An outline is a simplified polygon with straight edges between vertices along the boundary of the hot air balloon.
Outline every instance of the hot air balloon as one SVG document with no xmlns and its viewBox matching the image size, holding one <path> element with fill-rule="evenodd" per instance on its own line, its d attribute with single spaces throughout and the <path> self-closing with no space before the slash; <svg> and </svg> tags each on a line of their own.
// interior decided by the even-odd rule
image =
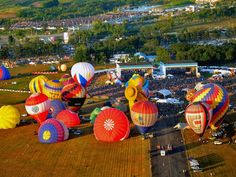
<svg viewBox="0 0 236 177">
<path fill-rule="evenodd" d="M 65 86 L 64 86 L 61 92 L 61 94 L 62 100 L 67 102 L 70 109 L 72 109 L 74 111 L 78 111 L 82 106 L 83 105 L 86 98 L 86 92 L 85 88 L 81 86 L 82 85 L 75 83 L 71 83 L 73 84 L 69 84 Z"/>
<path fill-rule="evenodd" d="M 56 119 L 60 120 L 62 122 L 66 125 L 67 128 L 71 128 L 79 125 L 80 124 L 80 120 L 78 115 L 75 113 L 69 110 L 65 110 L 61 111 L 57 116 Z"/>
<path fill-rule="evenodd" d="M 34 93 L 28 98 L 27 99 L 25 103 L 25 107 L 28 114 L 30 115 L 40 124 L 45 120 L 49 112 L 50 106 L 50 101 L 47 96 L 41 93 Z"/>
<path fill-rule="evenodd" d="M 222 122 L 223 121 L 223 117 L 227 111 L 229 106 L 229 96 L 227 92 L 223 87 L 213 83 L 208 84 L 204 85 L 202 89 L 194 93 L 192 100 L 192 103 L 197 102 L 205 102 L 210 105 L 213 111 L 213 115 L 210 123 L 210 127 L 214 130 L 217 129 Z"/>
<path fill-rule="evenodd" d="M 96 139 L 100 141 L 108 142 L 112 142 L 121 141 L 127 138 L 129 135 L 130 130 L 128 118 L 126 116 L 123 112 L 114 108 L 108 108 L 99 113 L 99 114 L 95 120 L 94 125 L 94 134 Z"/>
<path fill-rule="evenodd" d="M 133 122 L 137 127 L 141 134 L 147 133 L 149 129 L 156 123 L 158 115 L 158 110 L 156 105 L 149 101 L 138 101 L 132 106 L 131 111 L 131 117 Z"/>
<path fill-rule="evenodd" d="M 75 82 L 72 77 L 71 78 L 69 74 L 64 74 L 59 81 L 64 85 L 64 86 Z"/>
<path fill-rule="evenodd" d="M 212 110 L 210 106 L 206 103 L 202 102 L 196 102 L 188 105 L 185 111 L 185 118 L 188 124 L 193 131 L 200 136 L 201 136 L 204 134 L 205 130 L 210 122 L 212 118 Z"/>
<path fill-rule="evenodd" d="M 144 78 L 138 74 L 133 74 L 133 75 L 126 84 L 126 88 L 128 86 L 133 86 L 137 88 L 142 88 L 142 87 L 144 83 Z"/>
<path fill-rule="evenodd" d="M 56 71 L 56 67 L 54 65 L 50 65 L 49 69 L 51 70 L 49 71 Z"/>
<path fill-rule="evenodd" d="M 61 97 L 61 91 L 63 87 L 62 83 L 60 82 L 58 81 L 60 80 L 50 80 L 45 83 L 45 87 L 44 91 L 45 95 L 47 95 L 49 99 L 53 100 L 56 99 L 60 99 Z"/>
<path fill-rule="evenodd" d="M 4 129 L 15 128 L 17 124 L 21 123 L 20 122 L 20 113 L 18 109 L 13 106 L 9 105 L 5 105 L 7 106 L 2 106 L 0 109 L 0 129 Z"/>
<path fill-rule="evenodd" d="M 93 124 L 94 124 L 96 118 L 98 114 L 102 111 L 101 108 L 96 108 L 91 112 L 90 117 L 90 123 Z"/>
<path fill-rule="evenodd" d="M 186 94 L 185 98 L 187 101 L 191 101 L 193 97 L 193 96 L 196 91 L 195 89 L 189 89 Z"/>
<path fill-rule="evenodd" d="M 42 143 L 46 143 L 47 144 L 60 142 L 65 140 L 68 139 L 69 135 L 69 131 L 68 130 L 64 124 L 64 123 L 58 120 L 53 118 L 54 119 L 49 119 L 42 123 L 39 129 L 38 137 L 40 142 Z"/>
<path fill-rule="evenodd" d="M 60 67 L 61 71 L 64 72 L 68 69 L 67 68 L 66 64 L 62 64 Z"/>
<path fill-rule="evenodd" d="M 57 100 L 51 100 L 50 108 L 49 113 L 47 117 L 48 118 L 56 118 L 56 117 L 58 114 L 59 113 L 67 108 L 65 106 L 61 101 Z"/>
<path fill-rule="evenodd" d="M 45 76 L 41 75 L 39 76 L 38 76 L 32 79 L 29 84 L 29 88 L 31 93 L 43 93 L 44 89 L 45 82 L 49 81 L 47 80 L 49 79 Z"/>
<path fill-rule="evenodd" d="M 90 63 L 84 62 L 81 62 L 74 64 L 71 69 L 71 73 L 72 77 L 75 81 L 83 86 L 83 87 L 87 87 L 91 81 L 94 75 L 94 68 Z"/>
<path fill-rule="evenodd" d="M 11 78 L 9 70 L 5 67 L 4 66 L 0 66 L 0 80 L 7 80 Z"/>
</svg>

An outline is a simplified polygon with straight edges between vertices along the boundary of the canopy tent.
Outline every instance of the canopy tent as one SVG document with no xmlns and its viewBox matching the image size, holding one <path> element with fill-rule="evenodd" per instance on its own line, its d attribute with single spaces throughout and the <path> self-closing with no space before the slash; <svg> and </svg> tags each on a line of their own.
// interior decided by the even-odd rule
<svg viewBox="0 0 236 177">
<path fill-rule="evenodd" d="M 164 89 L 159 90 L 157 93 L 160 97 L 161 94 L 163 98 L 166 98 L 171 96 L 172 94 L 170 90 Z"/>
</svg>

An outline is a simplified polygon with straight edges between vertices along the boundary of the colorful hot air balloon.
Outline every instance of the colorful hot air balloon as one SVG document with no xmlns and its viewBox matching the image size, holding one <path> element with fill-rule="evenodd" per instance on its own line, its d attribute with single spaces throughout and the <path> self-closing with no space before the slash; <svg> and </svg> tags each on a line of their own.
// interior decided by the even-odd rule
<svg viewBox="0 0 236 177">
<path fill-rule="evenodd" d="M 156 123 L 158 115 L 158 110 L 156 105 L 149 101 L 138 101 L 132 106 L 131 111 L 131 117 L 133 122 L 138 128 L 141 134 L 147 133 L 149 129 Z"/>
<path fill-rule="evenodd" d="M 185 111 L 185 117 L 186 121 L 190 127 L 194 132 L 200 136 L 201 136 L 204 134 L 206 127 L 207 129 L 208 124 L 211 120 L 212 116 L 212 110 L 210 106 L 206 103 L 202 102 L 195 102 L 197 103 L 192 103 L 188 105 Z"/>
<path fill-rule="evenodd" d="M 114 108 L 108 108 L 99 113 L 94 123 L 94 134 L 97 140 L 107 142 L 112 142 L 121 141 L 127 138 L 129 135 L 130 130 L 128 118 L 126 116 L 123 112 Z"/>
<path fill-rule="evenodd" d="M 5 105 L 7 106 L 2 106 L 0 109 L 0 129 L 4 129 L 15 128 L 17 124 L 21 123 L 20 122 L 20 113 L 18 109 L 13 106 L 9 105 Z"/>
<path fill-rule="evenodd" d="M 11 78 L 9 70 L 5 67 L 4 66 L 0 66 L 0 80 L 7 80 Z"/>
<path fill-rule="evenodd" d="M 40 142 L 42 143 L 46 143 L 47 144 L 60 142 L 65 140 L 68 139 L 69 135 L 69 131 L 68 130 L 64 124 L 64 123 L 58 120 L 53 118 L 54 119 L 49 119 L 42 123 L 39 129 L 38 137 Z"/>
<path fill-rule="evenodd" d="M 56 116 L 59 115 L 57 114 L 66 109 L 65 105 L 63 104 L 64 103 L 58 100 L 51 100 L 50 108 L 49 113 L 47 117 L 48 118 L 56 118 Z"/>
<path fill-rule="evenodd" d="M 66 125 L 67 128 L 71 128 L 79 125 L 80 124 L 80 120 L 79 116 L 75 113 L 69 110 L 65 110 L 61 111 L 57 116 L 56 119 L 60 120 L 62 122 Z"/>
<path fill-rule="evenodd" d="M 40 124 L 45 120 L 49 112 L 50 106 L 50 101 L 47 96 L 41 93 L 34 93 L 28 98 L 27 99 L 25 103 L 25 107 L 28 114 L 30 115 Z"/>
<path fill-rule="evenodd" d="M 62 100 L 67 102 L 69 107 L 74 111 L 78 111 L 82 106 L 83 105 L 86 98 L 86 89 L 79 84 L 77 83 L 71 83 L 73 84 L 69 84 L 65 86 L 64 86 L 61 92 L 61 94 Z"/>
<path fill-rule="evenodd" d="M 91 81 L 94 75 L 94 68 L 90 63 L 84 62 L 80 62 L 75 64 L 74 64 L 71 69 L 71 74 L 73 78 L 76 82 L 80 84 L 84 87 L 87 87 L 88 85 Z"/>
<path fill-rule="evenodd" d="M 193 96 L 196 91 L 195 89 L 189 89 L 186 94 L 185 98 L 187 101 L 191 101 L 193 97 Z"/>
<path fill-rule="evenodd" d="M 96 118 L 98 114 L 102 111 L 101 108 L 96 108 L 91 112 L 90 117 L 90 123 L 93 124 L 94 124 Z"/>
<path fill-rule="evenodd" d="M 62 64 L 60 67 L 61 71 L 64 72 L 68 69 L 67 68 L 66 64 Z"/>
<path fill-rule="evenodd" d="M 138 74 L 133 74 L 133 75 L 126 84 L 126 88 L 128 86 L 133 86 L 137 88 L 142 88 L 142 87 L 144 83 L 144 78 Z"/>
<path fill-rule="evenodd" d="M 72 77 L 68 74 L 64 74 L 59 81 L 60 81 L 64 86 L 75 82 Z"/>
<path fill-rule="evenodd" d="M 50 80 L 45 83 L 45 87 L 44 91 L 45 95 L 47 95 L 50 100 L 59 99 L 61 98 L 61 91 L 63 87 L 62 83 L 60 82 L 58 81 L 60 80 Z"/>
<path fill-rule="evenodd" d="M 45 76 L 41 75 L 39 76 L 38 76 L 32 79 L 29 84 L 29 88 L 31 93 L 43 93 L 44 89 L 45 82 L 49 81 L 47 80 L 49 79 Z"/>
<path fill-rule="evenodd" d="M 213 111 L 213 115 L 210 124 L 210 126 L 213 130 L 218 128 L 221 123 L 222 123 L 223 119 L 223 117 L 227 111 L 229 106 L 229 96 L 227 92 L 223 87 L 213 83 L 211 83 L 203 86 L 203 89 L 202 89 L 194 93 L 192 100 L 192 103 L 197 102 L 205 102 L 210 105 Z"/>
</svg>

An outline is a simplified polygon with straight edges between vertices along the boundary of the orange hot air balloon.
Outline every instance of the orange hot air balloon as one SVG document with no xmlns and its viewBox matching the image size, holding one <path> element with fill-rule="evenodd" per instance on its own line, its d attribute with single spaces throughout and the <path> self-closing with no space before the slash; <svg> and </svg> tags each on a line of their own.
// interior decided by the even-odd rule
<svg viewBox="0 0 236 177">
<path fill-rule="evenodd" d="M 117 109 L 113 108 L 109 108 L 100 112 L 99 114 L 95 120 L 94 125 L 94 134 L 97 140 L 107 142 L 114 142 L 121 141 L 127 138 L 129 135 L 130 130 L 128 118 L 126 116 L 123 112 Z"/>
<path fill-rule="evenodd" d="M 56 119 L 60 120 L 62 122 L 66 125 L 67 128 L 71 128 L 79 125 L 80 124 L 80 120 L 78 115 L 75 113 L 69 110 L 65 110 L 61 111 L 57 116 Z"/>
<path fill-rule="evenodd" d="M 187 91 L 185 98 L 187 101 L 191 101 L 193 97 L 193 96 L 196 91 L 195 89 L 191 89 Z"/>
<path fill-rule="evenodd" d="M 131 111 L 131 117 L 133 122 L 137 127 L 141 134 L 147 133 L 149 129 L 156 123 L 158 116 L 158 110 L 156 105 L 149 101 L 138 101 L 132 106 Z"/>
<path fill-rule="evenodd" d="M 199 102 L 197 103 L 192 103 L 188 105 L 185 111 L 185 118 L 188 124 L 193 131 L 200 136 L 201 136 L 204 134 L 205 130 L 210 122 L 212 117 L 212 111 L 211 107 L 207 104 L 203 102 Z"/>
<path fill-rule="evenodd" d="M 41 93 L 34 93 L 28 98 L 27 99 L 25 103 L 25 107 L 28 114 L 30 115 L 40 124 L 45 120 L 49 112 L 50 106 L 50 101 L 47 96 Z"/>
</svg>

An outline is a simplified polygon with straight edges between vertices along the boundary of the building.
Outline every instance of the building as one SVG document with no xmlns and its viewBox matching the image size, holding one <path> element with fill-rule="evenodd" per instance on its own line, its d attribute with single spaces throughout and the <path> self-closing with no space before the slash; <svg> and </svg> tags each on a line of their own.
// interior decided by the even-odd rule
<svg viewBox="0 0 236 177">
<path fill-rule="evenodd" d="M 196 76 L 198 76 L 199 75 L 198 70 L 198 63 L 193 61 L 175 61 L 171 62 L 165 62 L 167 63 L 160 62 L 156 65 L 158 65 L 153 71 L 153 75 L 154 79 L 156 76 L 156 78 L 160 77 L 161 78 L 165 78 L 167 75 L 167 71 L 168 69 L 179 68 L 189 68 L 195 72 Z"/>
</svg>

